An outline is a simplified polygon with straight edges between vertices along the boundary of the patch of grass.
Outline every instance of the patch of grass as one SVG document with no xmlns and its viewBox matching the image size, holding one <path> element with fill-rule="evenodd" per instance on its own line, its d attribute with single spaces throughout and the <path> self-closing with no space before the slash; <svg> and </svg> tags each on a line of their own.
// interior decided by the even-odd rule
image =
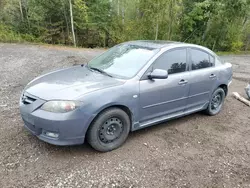
<svg viewBox="0 0 250 188">
<path fill-rule="evenodd" d="M 38 39 L 31 35 L 27 34 L 23 34 L 17 33 L 12 30 L 8 27 L 0 24 L 0 42 L 13 43 L 22 43 L 29 42 L 33 43 L 40 42 L 39 39 Z"/>
<path fill-rule="evenodd" d="M 238 51 L 234 52 L 216 52 L 217 55 L 222 55 L 220 56 L 225 55 L 250 55 L 250 51 Z"/>
<path fill-rule="evenodd" d="M 14 31 L 11 28 L 4 25 L 0 23 L 0 42 L 3 43 L 19 43 L 37 45 L 41 45 L 49 47 L 59 48 L 63 49 L 64 48 L 84 49 L 91 49 L 93 48 L 85 48 L 80 46 L 74 47 L 70 45 L 58 44 L 50 44 L 46 43 L 40 38 L 36 38 L 35 36 L 28 34 L 21 34 Z M 99 48 L 97 47 L 93 49 L 96 49 L 105 50 L 108 48 Z"/>
</svg>

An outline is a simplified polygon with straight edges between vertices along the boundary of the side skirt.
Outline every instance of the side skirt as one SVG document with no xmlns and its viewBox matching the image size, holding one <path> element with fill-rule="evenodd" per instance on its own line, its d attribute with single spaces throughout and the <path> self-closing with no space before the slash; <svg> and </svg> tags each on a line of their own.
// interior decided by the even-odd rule
<svg viewBox="0 0 250 188">
<path fill-rule="evenodd" d="M 164 122 L 169 120 L 174 119 L 188 115 L 192 114 L 196 112 L 202 111 L 206 109 L 209 103 L 208 101 L 204 106 L 200 108 L 187 111 L 183 112 L 184 113 L 179 113 L 171 115 L 163 116 L 162 117 L 153 119 L 142 123 L 138 122 L 134 123 L 132 130 L 133 131 L 134 131 L 148 127 L 154 125 Z"/>
</svg>

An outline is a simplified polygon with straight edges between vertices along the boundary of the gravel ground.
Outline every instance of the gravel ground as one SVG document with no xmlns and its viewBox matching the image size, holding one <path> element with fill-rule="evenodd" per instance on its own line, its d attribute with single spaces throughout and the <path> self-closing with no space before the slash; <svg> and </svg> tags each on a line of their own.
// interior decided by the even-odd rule
<svg viewBox="0 0 250 188">
<path fill-rule="evenodd" d="M 18 102 L 21 91 L 28 82 L 37 76 L 55 69 L 82 63 L 102 52 L 102 50 L 80 49 L 47 46 L 11 44 L 0 44 L 0 178 L 0 187 L 112 187 L 222 187 L 250 187 L 250 108 L 233 98 L 231 94 L 234 90 L 244 95 L 244 88 L 250 79 L 250 56 L 227 56 L 221 57 L 234 64 L 234 79 L 223 110 L 218 116 L 210 117 L 199 113 L 131 133 L 127 141 L 120 149 L 107 153 L 99 153 L 95 151 L 87 144 L 69 147 L 57 147 L 40 141 L 25 130 L 19 114 Z"/>
</svg>

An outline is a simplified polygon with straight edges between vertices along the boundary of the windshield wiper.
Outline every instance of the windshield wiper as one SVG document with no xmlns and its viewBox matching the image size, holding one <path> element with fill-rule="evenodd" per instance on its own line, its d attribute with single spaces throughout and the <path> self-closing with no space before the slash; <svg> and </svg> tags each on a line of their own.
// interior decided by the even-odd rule
<svg viewBox="0 0 250 188">
<path fill-rule="evenodd" d="M 112 77 L 113 77 L 113 76 L 104 71 L 100 69 L 88 66 L 89 68 L 89 69 L 100 72 L 101 73 L 107 76 Z"/>
</svg>

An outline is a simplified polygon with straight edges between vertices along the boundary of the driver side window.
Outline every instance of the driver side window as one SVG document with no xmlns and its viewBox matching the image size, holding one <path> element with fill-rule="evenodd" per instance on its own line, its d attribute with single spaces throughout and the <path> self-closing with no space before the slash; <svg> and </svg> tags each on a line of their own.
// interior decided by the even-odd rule
<svg viewBox="0 0 250 188">
<path fill-rule="evenodd" d="M 153 65 L 153 69 L 160 69 L 167 70 L 169 75 L 177 73 L 185 72 L 187 69 L 187 49 L 183 48 L 179 49 L 177 49 L 165 52 L 157 59 L 156 60 Z"/>
</svg>

